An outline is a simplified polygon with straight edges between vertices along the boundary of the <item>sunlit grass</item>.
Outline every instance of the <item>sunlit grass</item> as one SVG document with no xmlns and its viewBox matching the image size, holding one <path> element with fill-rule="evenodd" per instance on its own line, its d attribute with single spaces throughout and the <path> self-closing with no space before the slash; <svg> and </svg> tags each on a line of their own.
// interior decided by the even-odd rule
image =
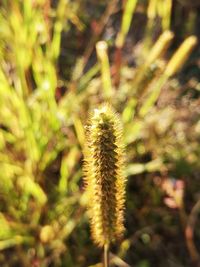
<svg viewBox="0 0 200 267">
<path fill-rule="evenodd" d="M 184 37 L 178 48 L 173 50 L 171 45 L 177 34 L 170 31 L 172 6 L 172 1 L 166 1 L 167 6 L 163 6 L 163 1 L 126 1 L 125 5 L 117 5 L 114 0 L 107 11 L 107 4 L 95 4 L 94 17 L 102 13 L 101 26 L 86 14 L 90 9 L 84 2 L 59 0 L 52 6 L 51 1 L 46 0 L 8 1 L 0 3 L 0 183 L 0 266 L 30 266 L 37 261 L 42 266 L 84 266 L 97 263 L 100 257 L 95 257 L 99 252 L 95 250 L 90 242 L 87 217 L 85 216 L 88 199 L 83 189 L 82 180 L 82 151 L 85 141 L 85 131 L 84 126 L 89 116 L 89 112 L 102 102 L 107 101 L 121 114 L 124 131 L 124 142 L 126 146 L 126 173 L 130 181 L 134 175 L 145 174 L 166 175 L 171 171 L 182 175 L 186 161 L 188 174 L 192 168 L 199 170 L 199 149 L 197 136 L 199 135 L 199 120 L 195 119 L 186 124 L 180 120 L 174 101 L 181 98 L 181 81 L 177 78 L 180 74 L 197 43 L 197 37 L 192 33 Z M 76 33 L 75 45 L 81 39 L 87 48 L 81 55 L 74 54 L 75 64 L 70 67 L 68 80 L 60 75 L 62 67 L 58 59 L 67 58 L 69 51 L 63 51 L 63 44 L 69 41 L 72 32 Z M 133 54 L 128 55 L 135 62 L 131 65 L 125 60 L 126 42 L 134 32 L 130 26 L 136 15 L 141 14 L 147 18 L 143 38 L 133 45 Z M 120 14 L 121 20 L 119 28 L 107 42 L 102 30 L 107 27 L 109 19 L 109 11 L 114 16 Z M 128 252 L 131 238 L 128 228 L 125 243 L 119 244 L 119 255 L 112 255 L 112 259 L 120 265 Z M 173 95 L 172 102 L 165 105 L 158 104 L 168 95 Z M 131 190 L 128 195 L 127 206 L 133 209 L 133 198 Z M 148 188 L 159 207 L 159 196 Z M 191 111 L 196 104 L 195 99 L 185 110 Z M 92 23 L 97 27 L 96 32 L 89 31 Z M 155 38 L 152 33 L 159 27 L 159 32 Z M 127 209 L 127 219 L 132 211 Z M 150 185 L 146 184 L 144 190 Z"/>
</svg>

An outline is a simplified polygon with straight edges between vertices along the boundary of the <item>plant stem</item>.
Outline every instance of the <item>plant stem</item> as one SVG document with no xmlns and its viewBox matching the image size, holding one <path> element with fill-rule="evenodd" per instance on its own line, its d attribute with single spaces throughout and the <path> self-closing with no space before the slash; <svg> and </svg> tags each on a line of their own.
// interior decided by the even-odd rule
<svg viewBox="0 0 200 267">
<path fill-rule="evenodd" d="M 106 244 L 104 246 L 104 267 L 109 267 L 109 246 L 110 245 Z"/>
</svg>

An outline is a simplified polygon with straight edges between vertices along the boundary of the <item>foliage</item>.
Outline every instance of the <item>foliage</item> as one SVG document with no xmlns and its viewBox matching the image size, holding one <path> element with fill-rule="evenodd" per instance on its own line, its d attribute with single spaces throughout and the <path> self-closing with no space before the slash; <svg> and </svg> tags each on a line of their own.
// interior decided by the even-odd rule
<svg viewBox="0 0 200 267">
<path fill-rule="evenodd" d="M 32 0 L 3 0 L 0 5 L 0 172 L 0 266 L 10 266 L 87 266 L 99 262 L 101 251 L 93 247 L 90 238 L 86 208 L 88 200 L 82 185 L 82 151 L 85 141 L 84 126 L 87 122 L 89 111 L 94 109 L 99 103 L 108 102 L 121 114 L 124 131 L 124 141 L 126 145 L 126 174 L 128 178 L 126 218 L 126 237 L 111 256 L 111 261 L 118 266 L 125 266 L 123 261 L 136 266 L 156 266 L 164 266 L 163 261 L 154 255 L 157 248 L 160 255 L 166 236 L 169 246 L 169 260 L 188 265 L 199 260 L 198 252 L 193 247 L 193 240 L 182 241 L 183 236 L 180 229 L 193 230 L 191 223 L 194 211 L 187 217 L 198 198 L 199 191 L 197 187 L 199 168 L 199 135 L 200 129 L 198 101 L 199 83 L 195 76 L 196 60 L 187 61 L 197 42 L 195 35 L 195 23 L 198 17 L 196 9 L 190 9 L 190 24 L 184 25 L 180 43 L 176 36 L 181 36 L 170 19 L 184 8 L 177 2 L 172 9 L 172 1 L 151 0 L 147 1 L 108 1 Z M 181 245 L 178 256 L 172 245 L 178 235 Z M 186 245 L 192 259 L 182 258 L 180 254 L 186 250 Z M 145 20 L 140 26 L 139 18 Z M 184 205 L 184 191 L 187 197 Z M 168 195 L 168 200 L 164 199 L 164 194 Z M 164 265 L 172 266 L 169 261 Z M 97 60 L 94 54 L 96 46 Z M 171 212 L 172 205 L 176 212 Z M 185 68 L 180 71 L 185 63 Z"/>
</svg>

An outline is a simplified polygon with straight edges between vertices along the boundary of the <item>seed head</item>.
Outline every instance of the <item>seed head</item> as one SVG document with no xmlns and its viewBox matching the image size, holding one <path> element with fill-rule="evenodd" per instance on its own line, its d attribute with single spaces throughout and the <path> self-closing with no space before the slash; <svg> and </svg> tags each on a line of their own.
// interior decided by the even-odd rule
<svg viewBox="0 0 200 267">
<path fill-rule="evenodd" d="M 101 247 L 114 241 L 122 236 L 124 229 L 123 223 L 124 217 L 125 187 L 125 178 L 123 175 L 123 157 L 122 134 L 122 128 L 118 116 L 110 106 L 106 104 L 95 110 L 91 116 L 89 124 L 86 129 L 86 143 L 84 157 L 85 157 L 84 164 L 84 170 L 86 186 L 86 189 L 89 195 L 89 204 L 88 204 L 91 227 L 91 230 L 93 241 Z"/>
</svg>

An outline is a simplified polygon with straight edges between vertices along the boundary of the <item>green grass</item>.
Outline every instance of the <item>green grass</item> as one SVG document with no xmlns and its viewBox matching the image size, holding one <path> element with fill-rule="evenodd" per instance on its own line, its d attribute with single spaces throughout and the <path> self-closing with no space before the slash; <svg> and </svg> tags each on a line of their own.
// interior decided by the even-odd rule
<svg viewBox="0 0 200 267">
<path fill-rule="evenodd" d="M 169 31 L 172 27 L 170 1 L 165 12 L 160 1 L 127 1 L 124 7 L 116 1 L 96 3 L 88 1 L 72 1 L 58 0 L 52 6 L 48 0 L 33 1 L 5 0 L 0 5 L 0 265 L 4 267 L 11 266 L 32 266 L 37 263 L 41 266 L 93 266 L 99 262 L 101 251 L 93 247 L 90 237 L 86 208 L 88 199 L 83 190 L 82 167 L 82 151 L 85 141 L 85 127 L 90 112 L 100 103 L 108 102 L 121 114 L 124 130 L 124 141 L 126 145 L 126 174 L 128 178 L 126 219 L 127 229 L 125 238 L 115 251 L 111 261 L 122 267 L 123 260 L 134 266 L 151 266 L 153 255 L 143 259 L 142 251 L 146 251 L 148 244 L 141 248 L 134 238 L 134 233 L 140 236 L 137 231 L 149 226 L 160 224 L 155 214 L 156 209 L 163 214 L 164 224 L 169 232 L 173 227 L 173 217 L 164 204 L 162 187 L 153 182 L 155 177 L 167 177 L 171 175 L 186 182 L 194 177 L 199 171 L 199 123 L 197 107 L 198 103 L 199 83 L 193 74 L 188 83 L 181 85 L 187 61 L 196 45 L 196 39 L 193 35 L 193 30 L 183 37 L 176 50 L 169 44 L 176 43 L 176 34 Z M 145 16 L 146 22 L 142 39 L 136 44 L 132 44 L 133 53 L 127 55 L 134 60 L 134 66 L 130 65 L 125 56 L 128 41 L 134 36 L 134 25 L 137 25 L 136 16 Z M 198 191 L 194 184 L 188 185 L 188 213 L 195 202 Z M 115 29 L 108 42 L 103 34 L 115 18 L 121 21 L 121 26 Z M 156 234 L 153 229 L 151 241 L 153 245 Z M 130 249 L 132 242 L 136 248 L 133 253 Z M 180 222 L 176 221 L 176 229 L 180 229 Z M 157 36 L 155 43 L 154 32 L 160 32 Z M 145 202 L 145 196 L 150 200 L 149 204 Z M 183 262 L 177 255 L 177 262 Z M 195 96 L 191 96 L 189 92 L 194 92 Z M 80 49 L 80 41 L 84 45 Z"/>
</svg>

